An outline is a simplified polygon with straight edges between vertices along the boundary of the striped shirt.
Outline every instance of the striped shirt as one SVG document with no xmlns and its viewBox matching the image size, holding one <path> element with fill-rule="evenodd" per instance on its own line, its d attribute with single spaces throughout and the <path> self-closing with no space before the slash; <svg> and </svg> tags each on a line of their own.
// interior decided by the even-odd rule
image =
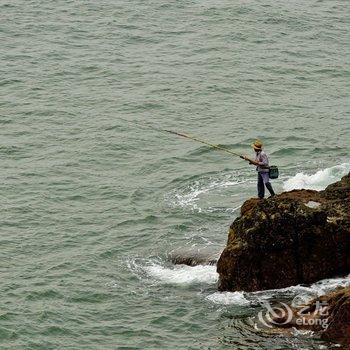
<svg viewBox="0 0 350 350">
<path fill-rule="evenodd" d="M 265 152 L 263 151 L 259 151 L 256 155 L 255 161 L 261 163 L 266 166 L 270 165 L 269 164 L 268 158 Z M 259 172 L 269 172 L 269 169 L 261 166 L 257 166 L 256 169 Z"/>
</svg>

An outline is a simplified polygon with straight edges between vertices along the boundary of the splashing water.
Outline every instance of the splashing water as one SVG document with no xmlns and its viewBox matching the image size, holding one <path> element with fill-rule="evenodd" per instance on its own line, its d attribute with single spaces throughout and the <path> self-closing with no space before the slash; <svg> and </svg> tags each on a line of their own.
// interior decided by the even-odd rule
<svg viewBox="0 0 350 350">
<path fill-rule="evenodd" d="M 324 279 L 314 283 L 309 286 L 303 286 L 299 285 L 278 289 L 273 289 L 249 293 L 240 291 L 232 292 L 216 292 L 207 296 L 206 299 L 216 304 L 227 305 L 241 305 L 258 304 L 262 302 L 285 296 L 294 297 L 293 303 L 297 303 L 300 298 L 304 302 L 323 295 L 340 287 L 346 287 L 350 285 L 350 274 L 344 277 Z"/>
<path fill-rule="evenodd" d="M 295 189 L 305 189 L 322 190 L 326 188 L 330 184 L 339 180 L 343 176 L 347 174 L 350 170 L 350 163 L 345 163 L 317 171 L 315 174 L 309 175 L 302 173 L 298 173 L 293 177 L 285 181 L 282 188 L 286 191 L 289 191 Z"/>
<path fill-rule="evenodd" d="M 141 261 L 133 261 L 128 264 L 130 269 L 131 269 L 140 277 L 157 281 L 162 284 L 185 285 L 200 283 L 211 284 L 215 284 L 218 280 L 218 276 L 215 265 L 205 265 L 191 266 L 183 265 L 165 266 L 159 261 L 151 261 L 143 260 Z"/>
</svg>

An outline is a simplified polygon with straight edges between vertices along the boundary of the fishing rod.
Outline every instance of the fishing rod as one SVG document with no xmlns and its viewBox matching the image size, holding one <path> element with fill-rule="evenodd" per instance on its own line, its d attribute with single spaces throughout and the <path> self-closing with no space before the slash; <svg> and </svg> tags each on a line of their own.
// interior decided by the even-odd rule
<svg viewBox="0 0 350 350">
<path fill-rule="evenodd" d="M 218 150 L 220 150 L 235 156 L 237 156 L 244 160 L 249 161 L 250 164 L 258 165 L 256 162 L 248 158 L 247 157 L 225 148 L 217 145 L 212 144 L 208 142 L 193 136 L 191 136 L 187 134 L 174 131 L 166 129 L 163 129 L 135 121 L 126 120 L 122 118 L 118 118 L 126 122 L 136 125 L 140 127 L 146 127 L 159 132 L 164 132 L 172 134 L 192 140 L 206 145 Z M 269 177 L 272 179 L 276 179 L 279 175 L 279 171 L 277 166 L 273 165 L 266 167 L 269 171 Z"/>
<path fill-rule="evenodd" d="M 238 156 L 242 159 L 249 161 L 250 164 L 256 164 L 255 162 L 250 159 L 233 151 L 227 149 L 223 147 L 212 144 L 205 141 L 189 135 L 165 129 L 160 129 L 160 131 L 161 131 L 177 135 L 186 138 L 205 144 L 211 147 L 219 150 L 224 151 L 232 155 Z M 265 168 L 269 169 L 269 178 L 274 179 L 278 178 L 279 174 L 278 166 L 272 165 L 267 167 Z"/>
<path fill-rule="evenodd" d="M 241 158 L 241 155 L 233 151 L 232 151 L 220 146 L 212 144 L 208 142 L 193 136 L 186 134 L 173 131 L 172 130 L 162 129 L 163 132 L 165 132 L 189 139 L 209 146 L 215 149 L 217 149 L 233 155 L 237 156 Z"/>
<path fill-rule="evenodd" d="M 182 137 L 193 140 L 193 141 L 201 143 L 211 147 L 218 150 L 223 151 L 232 155 L 242 158 L 243 157 L 239 154 L 235 152 L 214 144 L 212 144 L 206 141 L 190 135 L 166 129 L 157 128 L 157 127 L 142 123 L 135 121 L 130 121 L 120 118 L 118 118 L 126 122 L 128 122 L 141 127 L 146 127 L 159 132 L 168 133 Z"/>
</svg>

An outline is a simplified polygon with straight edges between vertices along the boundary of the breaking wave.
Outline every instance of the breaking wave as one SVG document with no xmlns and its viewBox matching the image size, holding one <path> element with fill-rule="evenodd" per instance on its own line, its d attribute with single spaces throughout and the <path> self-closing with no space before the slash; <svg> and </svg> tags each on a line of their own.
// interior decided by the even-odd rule
<svg viewBox="0 0 350 350">
<path fill-rule="evenodd" d="M 335 278 L 324 279 L 309 285 L 297 285 L 279 289 L 264 290 L 255 292 L 245 292 L 241 291 L 229 292 L 215 292 L 211 294 L 202 296 L 207 300 L 212 303 L 226 306 L 230 305 L 243 306 L 250 306 L 259 305 L 266 301 L 278 299 L 282 298 L 291 300 L 294 306 L 308 301 L 332 291 L 338 288 L 350 286 L 350 274 L 346 276 Z M 160 259 L 136 259 L 128 261 L 128 266 L 137 277 L 143 281 L 147 280 L 151 283 L 184 286 L 199 284 L 216 285 L 219 277 L 215 265 L 200 265 L 196 266 L 178 265 L 167 265 Z"/>
<path fill-rule="evenodd" d="M 265 301 L 283 297 L 293 299 L 292 304 L 296 305 L 300 303 L 304 303 L 315 298 L 341 287 L 345 287 L 350 286 L 350 273 L 348 276 L 321 280 L 309 286 L 298 285 L 280 289 L 274 289 L 248 293 L 249 292 L 216 292 L 207 296 L 206 299 L 216 304 L 227 305 L 253 305 L 260 304 Z"/>
<path fill-rule="evenodd" d="M 238 305 L 242 306 L 246 305 L 250 305 L 251 302 L 245 297 L 245 295 L 247 293 L 235 291 L 237 292 L 216 292 L 207 296 L 206 299 L 216 304 L 227 305 Z"/>
<path fill-rule="evenodd" d="M 150 278 L 154 281 L 164 284 L 185 285 L 201 283 L 208 284 L 215 284 L 218 280 L 218 276 L 215 265 L 203 265 L 193 266 L 181 265 L 165 266 L 159 261 L 142 261 L 138 262 L 134 261 L 128 264 L 130 269 L 132 269 L 139 277 L 141 276 Z"/>
<path fill-rule="evenodd" d="M 283 184 L 283 190 L 288 191 L 295 189 L 305 189 L 322 190 L 326 188 L 330 184 L 339 180 L 343 176 L 347 174 L 350 170 L 350 163 L 344 163 L 339 165 L 338 165 L 318 171 L 314 174 L 310 175 L 302 173 L 298 173 L 293 177 L 287 180 Z"/>
<path fill-rule="evenodd" d="M 181 284 L 204 283 L 211 284 L 216 283 L 218 279 L 218 275 L 216 271 L 216 266 L 208 266 L 200 265 L 192 267 L 187 265 L 175 266 L 172 268 L 166 268 L 159 265 L 154 265 L 146 268 L 145 271 L 152 277 L 157 279 L 162 282 L 170 284 Z"/>
<path fill-rule="evenodd" d="M 197 180 L 181 188 L 176 188 L 165 196 L 165 199 L 171 206 L 185 208 L 200 212 L 203 210 L 202 206 L 199 202 L 207 196 L 220 196 L 223 190 L 234 186 L 238 186 L 246 182 L 246 180 L 240 180 L 233 174 L 224 174 L 226 175 L 216 178 L 205 178 Z M 227 208 L 218 206 L 210 206 L 205 210 L 210 212 L 223 211 L 234 212 L 238 208 Z M 212 198 L 207 202 L 212 203 L 215 198 Z"/>
</svg>

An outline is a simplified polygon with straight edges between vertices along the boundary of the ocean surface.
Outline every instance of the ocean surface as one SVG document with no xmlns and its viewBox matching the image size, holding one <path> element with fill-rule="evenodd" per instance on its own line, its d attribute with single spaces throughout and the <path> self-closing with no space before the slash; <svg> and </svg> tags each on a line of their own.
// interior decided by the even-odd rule
<svg viewBox="0 0 350 350">
<path fill-rule="evenodd" d="M 280 167 L 280 178 L 272 183 L 277 192 L 298 188 L 322 189 L 350 171 L 350 85 L 349 56 L 350 1 L 346 0 L 293 1 L 163 0 L 40 1 L 0 0 L 0 158 L 1 162 L 0 239 L 0 349 L 104 349 L 331 349 L 314 335 L 295 332 L 292 336 L 269 334 L 257 327 L 256 316 L 262 308 L 262 301 L 287 300 L 321 294 L 338 286 L 350 284 L 350 278 L 345 276 L 304 286 L 254 293 L 218 293 L 216 266 L 173 266 L 168 255 L 177 250 L 209 250 L 219 255 L 226 243 L 228 227 L 239 214 L 239 208 L 246 199 L 256 195 L 256 172 L 246 162 L 198 143 L 154 130 L 150 126 L 188 133 L 237 152 L 252 155 L 251 144 L 257 138 L 262 138 L 271 163 Z"/>
</svg>

